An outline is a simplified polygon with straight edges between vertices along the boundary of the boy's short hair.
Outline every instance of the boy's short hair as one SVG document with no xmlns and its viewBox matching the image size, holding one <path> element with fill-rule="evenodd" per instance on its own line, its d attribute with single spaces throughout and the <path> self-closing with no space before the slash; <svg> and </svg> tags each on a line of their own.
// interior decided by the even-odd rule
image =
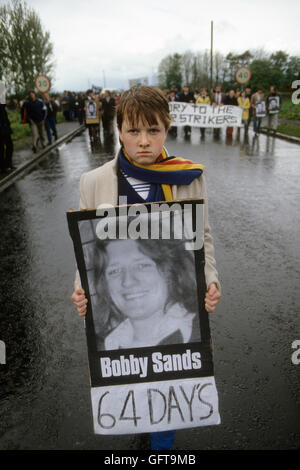
<svg viewBox="0 0 300 470">
<path fill-rule="evenodd" d="M 131 125 L 136 126 L 140 120 L 144 123 L 150 125 L 150 126 L 158 124 L 157 117 L 161 120 L 167 130 L 169 129 L 171 121 L 168 101 L 163 92 L 159 88 L 151 86 L 134 86 L 122 94 L 117 107 L 117 123 L 120 130 L 122 129 L 122 124 L 124 120 L 127 120 Z"/>
</svg>

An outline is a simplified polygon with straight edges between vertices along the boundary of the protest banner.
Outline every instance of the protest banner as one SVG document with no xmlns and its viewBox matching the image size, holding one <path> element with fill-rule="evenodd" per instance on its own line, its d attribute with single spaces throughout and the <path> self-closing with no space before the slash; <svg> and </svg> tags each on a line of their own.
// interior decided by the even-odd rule
<svg viewBox="0 0 300 470">
<path fill-rule="evenodd" d="M 211 127 L 216 128 L 236 126 L 241 126 L 242 112 L 242 108 L 230 105 L 214 106 L 203 104 L 198 104 L 178 102 L 170 102 L 169 106 L 172 123 L 175 126 L 184 126 L 189 125 L 193 127 Z"/>
<path fill-rule="evenodd" d="M 67 216 L 82 286 L 88 298 L 86 324 L 94 431 L 98 434 L 123 434 L 152 432 L 219 424 L 218 397 L 214 376 L 209 321 L 204 305 L 206 286 L 204 272 L 204 245 L 203 200 L 185 200 L 162 203 L 139 204 L 130 206 L 119 206 L 109 209 L 68 212 Z"/>
</svg>

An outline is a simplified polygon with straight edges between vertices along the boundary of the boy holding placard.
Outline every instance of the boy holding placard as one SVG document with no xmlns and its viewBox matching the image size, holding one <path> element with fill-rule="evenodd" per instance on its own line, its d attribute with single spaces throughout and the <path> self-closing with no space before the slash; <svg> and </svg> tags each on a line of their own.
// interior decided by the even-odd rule
<svg viewBox="0 0 300 470">
<path fill-rule="evenodd" d="M 121 147 L 115 159 L 96 169 L 82 175 L 80 182 L 80 209 L 95 209 L 100 205 L 107 204 L 116 206 L 120 196 L 126 196 L 129 204 L 162 201 L 169 201 L 189 198 L 206 199 L 205 181 L 203 175 L 204 166 L 182 158 L 169 157 L 164 145 L 171 122 L 169 111 L 168 101 L 158 88 L 147 86 L 139 86 L 130 89 L 123 93 L 117 107 L 117 123 Z M 207 289 L 205 300 L 205 307 L 208 312 L 213 312 L 221 297 L 220 288 L 214 255 L 214 250 L 208 222 L 207 204 L 204 206 L 204 228 L 205 274 Z M 167 449 L 172 448 L 175 431 L 151 433 L 151 446 L 152 450 Z M 87 307 L 87 299 L 77 276 L 75 283 L 75 288 L 72 298 L 80 316 L 85 316 Z"/>
</svg>

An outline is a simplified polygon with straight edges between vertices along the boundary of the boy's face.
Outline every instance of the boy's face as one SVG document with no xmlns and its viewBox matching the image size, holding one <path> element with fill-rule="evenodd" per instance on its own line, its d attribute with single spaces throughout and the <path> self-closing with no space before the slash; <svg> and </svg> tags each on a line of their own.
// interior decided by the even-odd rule
<svg viewBox="0 0 300 470">
<path fill-rule="evenodd" d="M 150 165 L 155 162 L 161 153 L 167 134 L 165 126 L 157 116 L 157 125 L 150 125 L 141 121 L 140 121 L 136 127 L 132 126 L 127 120 L 123 121 L 121 131 L 119 128 L 119 134 L 120 138 L 123 143 L 126 152 L 132 160 L 141 165 Z"/>
</svg>

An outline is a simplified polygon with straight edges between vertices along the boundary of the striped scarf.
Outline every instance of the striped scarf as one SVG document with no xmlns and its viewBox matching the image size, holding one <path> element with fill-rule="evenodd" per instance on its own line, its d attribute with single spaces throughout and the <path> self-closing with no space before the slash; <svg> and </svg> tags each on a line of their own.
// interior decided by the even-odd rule
<svg viewBox="0 0 300 470">
<path fill-rule="evenodd" d="M 165 201 L 173 201 L 171 185 L 189 185 L 192 181 L 200 176 L 204 170 L 204 166 L 189 160 L 172 156 L 168 157 L 164 147 L 156 162 L 150 165 L 141 165 L 133 161 L 122 148 L 119 153 L 120 168 L 126 175 L 151 184 L 152 189 L 151 193 L 157 195 L 152 202 L 161 201 L 161 191 L 153 191 L 153 186 L 161 188 Z"/>
</svg>

